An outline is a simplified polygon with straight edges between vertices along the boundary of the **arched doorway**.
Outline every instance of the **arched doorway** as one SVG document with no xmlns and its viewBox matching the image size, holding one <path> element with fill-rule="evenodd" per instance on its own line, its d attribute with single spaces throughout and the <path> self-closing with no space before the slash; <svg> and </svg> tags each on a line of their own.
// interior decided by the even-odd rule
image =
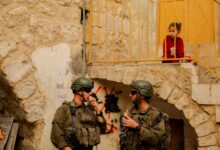
<svg viewBox="0 0 220 150">
<path fill-rule="evenodd" d="M 171 143 L 170 150 L 185 150 L 183 149 L 197 150 L 198 144 L 197 137 L 196 133 L 194 129 L 190 124 L 188 120 L 185 118 L 184 114 L 180 111 L 173 105 L 168 103 L 159 97 L 155 95 L 152 100 L 152 106 L 156 107 L 157 108 L 161 111 L 164 112 L 169 115 L 169 122 L 171 129 Z"/>
<path fill-rule="evenodd" d="M 168 101 L 161 99 L 157 93 L 153 97 L 152 102 L 152 106 L 158 108 L 159 110 L 168 114 L 170 118 L 169 122 L 171 127 L 171 145 L 170 150 L 185 150 L 183 149 L 197 150 L 198 148 L 198 142 L 197 138 L 198 138 L 196 133 L 194 127 L 191 126 L 189 120 L 185 117 L 183 112 L 180 110 L 178 110 L 174 104 L 170 104 Z M 109 113 L 104 113 L 105 116 L 107 120 L 108 124 L 112 124 L 117 128 L 112 133 L 103 135 L 100 137 L 102 137 L 101 141 L 102 141 L 98 147 L 100 149 L 104 148 L 107 150 L 116 150 L 120 147 L 118 142 L 119 138 L 118 136 L 120 131 L 119 120 L 121 114 L 132 107 L 132 104 L 129 97 L 130 88 L 129 85 L 126 85 L 121 83 L 99 79 L 95 79 L 95 90 L 101 87 L 101 88 L 97 94 L 99 98 L 100 105 L 102 105 L 104 101 L 105 94 L 106 94 L 105 90 L 109 91 L 110 92 L 113 88 L 115 92 L 115 95 L 119 97 L 118 105 L 121 110 L 122 111 L 117 113 L 113 112 Z M 117 95 L 118 91 L 121 91 L 121 93 Z"/>
<path fill-rule="evenodd" d="M 44 122 L 41 116 L 38 108 L 41 108 L 43 104 L 39 105 L 43 100 L 42 96 L 36 88 L 36 82 L 33 78 L 32 74 L 21 81 L 15 85 L 10 81 L 4 73 L 0 72 L 0 116 L 1 120 L 0 121 L 0 127 L 2 127 L 3 135 L 4 139 L 2 141 L 0 149 L 3 147 L 10 147 L 14 146 L 17 149 L 37 149 L 40 142 L 43 126 L 44 128 Z M 12 143 L 9 139 L 9 135 L 13 129 L 13 135 L 10 136 L 13 137 Z M 13 128 L 14 123 L 18 124 L 18 130 L 15 131 Z M 7 142 L 9 143 L 7 146 Z"/>
<path fill-rule="evenodd" d="M 145 80 L 151 82 L 153 85 L 155 94 L 162 99 L 167 103 L 172 105 L 176 109 L 180 111 L 184 116 L 189 124 L 191 125 L 195 132 L 197 136 L 198 148 L 204 149 L 209 148 L 218 148 L 217 141 L 217 125 L 214 119 L 215 113 L 209 113 L 203 106 L 198 104 L 192 99 L 191 92 L 191 75 L 189 71 L 185 69 L 180 66 L 170 65 L 141 65 L 139 66 L 123 65 L 123 67 L 120 65 L 110 65 L 106 66 L 91 66 L 89 69 L 89 74 L 90 78 L 97 79 L 106 79 L 104 80 L 114 81 L 123 85 L 129 89 L 128 86 L 133 80 Z"/>
</svg>

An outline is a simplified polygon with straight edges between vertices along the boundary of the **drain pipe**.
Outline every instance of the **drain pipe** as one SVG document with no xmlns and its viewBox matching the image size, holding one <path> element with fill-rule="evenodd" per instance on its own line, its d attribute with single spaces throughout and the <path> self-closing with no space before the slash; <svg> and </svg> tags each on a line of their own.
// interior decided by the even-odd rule
<svg viewBox="0 0 220 150">
<path fill-rule="evenodd" d="M 82 55 L 83 65 L 83 76 L 85 76 L 87 66 L 86 65 L 86 50 L 85 35 L 85 14 L 86 0 L 83 0 L 83 48 L 82 53 L 83 57 Z"/>
</svg>

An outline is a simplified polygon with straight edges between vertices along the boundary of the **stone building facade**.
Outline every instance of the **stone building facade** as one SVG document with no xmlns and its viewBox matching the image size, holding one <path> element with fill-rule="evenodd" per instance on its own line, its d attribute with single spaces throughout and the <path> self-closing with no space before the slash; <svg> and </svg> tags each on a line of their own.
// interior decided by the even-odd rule
<svg viewBox="0 0 220 150">
<path fill-rule="evenodd" d="M 20 123 L 17 148 L 29 150 L 34 149 L 44 149 L 47 145 L 48 149 L 53 149 L 49 139 L 50 135 L 51 121 L 56 108 L 65 100 L 72 100 L 72 94 L 69 88 L 71 82 L 75 77 L 83 74 L 84 65 L 81 52 L 82 52 L 83 34 L 81 20 L 82 1 L 78 0 L 60 0 L 54 1 L 50 0 L 46 1 L 32 0 L 2 0 L 0 3 L 0 49 L 1 86 L 1 90 L 0 111 L 2 116 L 14 116 L 16 121 Z"/>
<path fill-rule="evenodd" d="M 65 100 L 71 100 L 73 96 L 69 88 L 72 81 L 78 76 L 86 75 L 94 79 L 104 79 L 127 85 L 134 79 L 142 79 L 149 80 L 154 85 L 155 93 L 167 103 L 171 104 L 177 109 L 183 113 L 186 119 L 195 131 L 198 143 L 198 149 L 205 150 L 218 150 L 220 146 L 220 111 L 218 98 L 220 89 L 219 85 L 201 84 L 199 83 L 197 71 L 198 68 L 190 64 L 186 65 L 163 65 L 159 63 L 150 65 L 138 64 L 93 65 L 88 67 L 82 54 L 83 48 L 83 31 L 82 18 L 83 0 L 0 0 L 0 99 L 0 116 L 13 116 L 19 124 L 19 129 L 16 148 L 24 150 L 43 150 L 46 146 L 48 150 L 55 149 L 50 142 L 50 138 L 51 121 L 55 111 L 61 104 Z M 108 42 L 103 36 L 106 30 L 105 17 L 105 12 L 106 8 L 103 0 L 100 6 L 97 5 L 97 0 L 94 0 L 93 11 L 93 41 L 92 46 L 94 59 L 98 60 L 102 60 L 106 58 L 106 54 L 109 58 L 119 59 L 128 58 L 129 46 L 129 34 L 130 30 L 128 9 L 131 5 L 133 9 L 134 22 L 132 28 L 132 33 L 137 33 L 138 17 L 138 7 L 136 2 L 129 3 L 125 0 L 109 0 L 108 29 Z M 156 36 L 158 32 L 155 25 L 158 20 L 158 16 L 157 12 L 159 0 L 150 0 L 144 2 L 142 10 L 143 17 L 148 21 L 143 22 L 143 39 L 142 43 L 148 43 L 148 46 L 143 44 L 143 49 L 153 50 L 149 54 L 154 56 L 153 51 L 157 47 L 157 40 Z M 215 3 L 216 16 L 216 38 L 219 42 L 220 29 L 219 31 L 219 13 L 220 8 L 218 0 Z M 134 35 L 134 40 L 132 41 L 133 49 L 138 49 L 138 37 Z M 112 139 L 108 139 L 106 135 L 102 136 L 103 142 L 113 146 Z M 101 18 L 99 26 L 97 24 L 98 20 L 98 6 L 101 10 Z M 89 53 L 89 34 L 85 38 L 87 50 Z M 88 33 L 90 24 L 89 18 L 86 22 L 86 33 Z M 91 12 L 88 0 L 86 2 L 86 9 Z M 138 57 L 137 52 L 133 51 L 134 58 Z M 110 146 L 109 150 L 116 149 Z M 113 25 L 113 19 L 115 22 L 115 28 Z M 103 50 L 107 48 L 106 53 Z M 96 55 L 98 51 L 100 55 Z"/>
</svg>

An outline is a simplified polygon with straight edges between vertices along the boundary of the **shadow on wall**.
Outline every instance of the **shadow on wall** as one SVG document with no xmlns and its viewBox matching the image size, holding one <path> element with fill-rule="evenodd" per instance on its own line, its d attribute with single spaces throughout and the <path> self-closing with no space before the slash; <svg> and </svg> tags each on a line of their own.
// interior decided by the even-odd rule
<svg viewBox="0 0 220 150">
<path fill-rule="evenodd" d="M 0 116 L 11 117 L 15 117 L 13 118 L 17 121 L 25 119 L 24 118 L 24 112 L 22 108 L 20 107 L 18 99 L 14 93 L 11 86 L 9 84 L 5 79 L 4 76 L 4 74 L 0 72 Z"/>
</svg>

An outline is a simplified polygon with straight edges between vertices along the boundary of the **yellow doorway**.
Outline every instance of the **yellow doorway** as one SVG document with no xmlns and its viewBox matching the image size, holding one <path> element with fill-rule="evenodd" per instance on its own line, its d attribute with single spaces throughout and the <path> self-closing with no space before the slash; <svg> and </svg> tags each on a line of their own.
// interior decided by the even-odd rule
<svg viewBox="0 0 220 150">
<path fill-rule="evenodd" d="M 185 44 L 193 44 L 191 45 L 206 44 L 213 43 L 214 41 L 214 0 L 160 0 L 159 19 L 159 44 L 163 44 L 162 43 L 167 33 L 167 29 L 170 23 L 173 22 L 181 22 L 182 24 L 182 30 L 180 35 L 183 39 Z"/>
</svg>

